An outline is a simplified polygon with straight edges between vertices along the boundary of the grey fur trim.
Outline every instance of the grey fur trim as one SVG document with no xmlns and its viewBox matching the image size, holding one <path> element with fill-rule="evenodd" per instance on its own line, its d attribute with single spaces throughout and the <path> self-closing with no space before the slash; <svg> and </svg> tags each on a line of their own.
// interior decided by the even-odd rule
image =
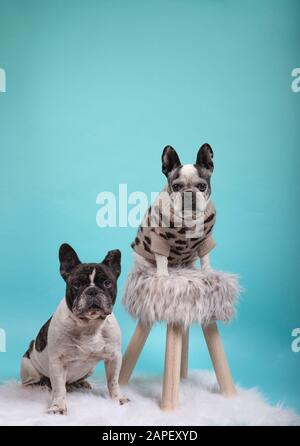
<svg viewBox="0 0 300 446">
<path fill-rule="evenodd" d="M 218 271 L 203 272 L 193 267 L 175 267 L 169 268 L 169 277 L 157 277 L 155 266 L 140 256 L 135 254 L 135 264 L 133 270 L 128 277 L 123 298 L 123 303 L 128 311 L 134 318 L 138 318 L 144 324 L 151 325 L 156 321 L 164 321 L 168 323 L 176 323 L 186 327 L 195 322 L 204 325 L 216 320 L 227 322 L 234 316 L 235 312 L 234 306 L 240 291 L 240 287 L 236 275 Z"/>
</svg>

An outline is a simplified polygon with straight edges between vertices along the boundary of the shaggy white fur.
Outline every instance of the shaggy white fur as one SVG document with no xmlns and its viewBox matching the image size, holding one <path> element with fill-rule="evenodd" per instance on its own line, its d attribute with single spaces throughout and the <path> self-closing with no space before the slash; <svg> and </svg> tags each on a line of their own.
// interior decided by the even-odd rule
<svg viewBox="0 0 300 446">
<path fill-rule="evenodd" d="M 234 315 L 234 305 L 240 291 L 236 275 L 211 270 L 204 272 L 192 267 L 168 267 L 169 276 L 161 277 L 156 276 L 156 267 L 140 256 L 135 255 L 135 262 L 133 270 L 128 277 L 123 298 L 123 302 L 128 312 L 134 317 L 140 319 L 142 323 L 151 325 L 156 321 L 165 321 L 169 323 L 176 323 L 186 327 L 195 322 L 204 325 L 214 320 L 229 321 Z"/>
<path fill-rule="evenodd" d="M 162 412 L 158 407 L 161 391 L 161 378 L 142 377 L 134 378 L 124 391 L 132 401 L 122 407 L 109 399 L 104 386 L 104 380 L 95 380 L 90 382 L 96 387 L 91 391 L 79 391 L 68 394 L 68 416 L 45 414 L 50 395 L 48 390 L 37 388 L 23 388 L 19 383 L 11 381 L 0 386 L 0 425 L 89 425 L 108 426 L 119 425 L 123 426 L 134 425 L 175 425 L 179 426 L 198 425 L 300 425 L 300 417 L 290 409 L 284 408 L 280 405 L 273 406 L 269 405 L 261 394 L 255 389 L 245 390 L 238 387 L 238 396 L 231 398 L 226 398 L 217 393 L 217 387 L 214 374 L 210 372 L 192 372 L 188 380 L 181 383 L 180 390 L 180 404 L 177 411 L 169 413 Z"/>
</svg>

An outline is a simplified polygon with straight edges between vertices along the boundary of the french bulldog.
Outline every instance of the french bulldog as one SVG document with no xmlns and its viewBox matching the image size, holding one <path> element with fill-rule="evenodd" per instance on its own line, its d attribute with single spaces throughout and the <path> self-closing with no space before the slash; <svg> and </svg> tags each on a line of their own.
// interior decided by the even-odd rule
<svg viewBox="0 0 300 446">
<path fill-rule="evenodd" d="M 209 252 L 214 248 L 215 244 L 212 238 L 212 231 L 215 221 L 216 212 L 211 199 L 211 176 L 214 170 L 213 151 L 209 144 L 203 144 L 198 151 L 195 164 L 188 164 L 182 165 L 176 150 L 170 146 L 165 147 L 162 154 L 162 172 L 167 178 L 167 185 L 154 202 L 145 215 L 136 237 L 131 246 L 137 253 L 152 263 L 156 263 L 158 276 L 168 275 L 168 266 L 188 266 L 194 263 L 196 259 L 200 256 L 201 270 L 210 270 Z"/>
<path fill-rule="evenodd" d="M 35 340 L 31 341 L 29 348 L 23 356 L 21 366 L 21 377 L 23 385 L 46 384 L 52 388 L 52 395 L 51 402 L 48 412 L 54 414 L 65 414 L 67 410 L 66 401 L 66 391 L 75 388 L 91 388 L 86 378 L 91 375 L 98 362 L 104 360 L 106 372 L 107 384 L 110 396 L 121 404 L 127 403 L 128 399 L 122 396 L 120 390 L 118 382 L 121 363 L 121 334 L 119 326 L 112 312 L 117 292 L 117 280 L 121 271 L 121 254 L 119 250 L 109 251 L 101 263 L 81 263 L 74 249 L 69 244 L 64 244 L 59 248 L 60 273 L 66 283 L 66 290 L 65 297 L 61 302 L 53 315 L 40 330 Z"/>
</svg>

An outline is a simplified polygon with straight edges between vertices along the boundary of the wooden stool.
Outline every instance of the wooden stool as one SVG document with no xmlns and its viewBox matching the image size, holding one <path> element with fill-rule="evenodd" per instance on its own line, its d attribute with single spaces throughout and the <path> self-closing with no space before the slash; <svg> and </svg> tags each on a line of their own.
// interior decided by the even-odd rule
<svg viewBox="0 0 300 446">
<path fill-rule="evenodd" d="M 166 321 L 167 329 L 163 385 L 161 405 L 161 410 L 173 410 L 177 408 L 180 378 L 187 378 L 188 370 L 188 360 L 189 326 L 194 322 L 199 323 L 202 327 L 221 393 L 227 396 L 233 396 L 236 392 L 217 326 L 216 320 L 229 321 L 234 313 L 234 303 L 239 293 L 239 286 L 236 276 L 217 271 L 201 272 L 193 268 L 169 269 L 169 277 L 157 277 L 155 268 L 146 261 L 137 258 L 133 272 L 129 274 L 125 291 L 123 302 L 131 315 L 139 319 L 137 326 L 124 355 L 119 380 L 120 384 L 127 384 L 152 327 L 155 321 Z"/>
</svg>

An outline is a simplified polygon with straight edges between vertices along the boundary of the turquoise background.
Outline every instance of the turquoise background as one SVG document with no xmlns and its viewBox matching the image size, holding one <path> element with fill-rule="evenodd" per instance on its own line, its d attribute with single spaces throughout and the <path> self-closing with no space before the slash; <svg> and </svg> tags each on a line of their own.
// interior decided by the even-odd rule
<svg viewBox="0 0 300 446">
<path fill-rule="evenodd" d="M 117 192 L 119 183 L 126 183 L 129 191 L 158 191 L 165 185 L 160 163 L 162 147 L 171 143 L 178 151 L 184 163 L 194 162 L 198 146 L 209 141 L 215 152 L 215 172 L 213 178 L 213 195 L 218 213 L 215 235 L 217 246 L 212 255 L 213 267 L 239 273 L 244 290 L 236 321 L 221 330 L 235 380 L 245 387 L 258 386 L 273 403 L 280 401 L 300 411 L 300 355 L 291 351 L 291 330 L 300 326 L 299 276 L 299 123 L 300 95 L 291 91 L 291 71 L 300 64 L 300 2 L 291 0 L 129 1 L 32 1 L 0 0 L 0 66 L 7 71 L 7 93 L 0 94 L 1 274 L 0 326 L 7 332 L 7 353 L 0 353 L 0 380 L 17 377 L 20 359 L 29 342 L 54 310 L 64 292 L 64 281 L 59 277 L 57 253 L 62 241 L 72 244 L 83 261 L 100 261 L 108 249 L 121 248 L 123 256 L 116 313 L 123 332 L 123 349 L 128 342 L 135 324 L 121 306 L 122 289 L 132 262 L 130 244 L 137 231 L 133 228 L 99 228 L 96 224 L 96 195 L 103 190 Z M 157 325 L 151 335 L 136 370 L 148 374 L 162 374 L 165 328 Z M 194 327 L 191 334 L 190 368 L 212 368 L 200 329 Z"/>
</svg>

